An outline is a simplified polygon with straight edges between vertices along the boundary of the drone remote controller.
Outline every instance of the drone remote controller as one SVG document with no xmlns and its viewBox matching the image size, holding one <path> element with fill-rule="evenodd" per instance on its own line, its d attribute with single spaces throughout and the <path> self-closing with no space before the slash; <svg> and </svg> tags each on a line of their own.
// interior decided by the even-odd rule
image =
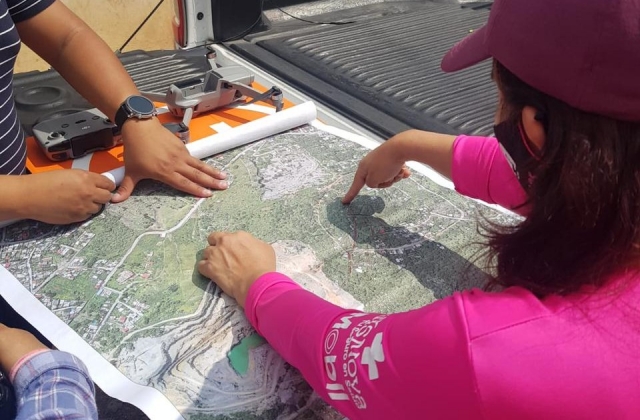
<svg viewBox="0 0 640 420">
<path fill-rule="evenodd" d="M 81 157 L 95 151 L 106 150 L 122 144 L 122 138 L 119 128 L 102 113 L 95 108 L 40 122 L 32 127 L 37 144 L 47 157 L 53 161 L 62 161 Z"/>
</svg>

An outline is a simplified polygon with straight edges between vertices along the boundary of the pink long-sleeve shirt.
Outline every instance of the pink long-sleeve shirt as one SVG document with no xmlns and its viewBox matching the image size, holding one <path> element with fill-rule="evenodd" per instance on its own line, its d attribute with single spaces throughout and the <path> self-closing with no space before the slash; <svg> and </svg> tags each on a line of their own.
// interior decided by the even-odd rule
<svg viewBox="0 0 640 420">
<path fill-rule="evenodd" d="M 416 310 L 390 315 L 366 313 L 340 308 L 306 291 L 281 273 L 263 275 L 251 288 L 246 301 L 246 313 L 251 323 L 287 361 L 299 369 L 318 394 L 350 419 L 604 419 L 635 419 L 640 417 L 640 288 L 638 278 L 631 275 L 611 279 L 608 286 L 590 294 L 588 290 L 567 297 L 553 296 L 540 300 L 523 288 L 513 287 L 496 294 L 476 290 L 461 292 Z M 466 195 L 513 208 L 523 203 L 525 196 L 495 139 L 461 136 L 454 143 L 453 180 L 457 190 Z"/>
</svg>

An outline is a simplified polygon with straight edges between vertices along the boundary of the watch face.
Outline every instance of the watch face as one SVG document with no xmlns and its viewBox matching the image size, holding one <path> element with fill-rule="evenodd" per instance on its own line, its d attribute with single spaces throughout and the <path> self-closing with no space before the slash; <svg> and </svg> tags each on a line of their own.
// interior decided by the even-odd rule
<svg viewBox="0 0 640 420">
<path fill-rule="evenodd" d="M 132 111 L 136 113 L 144 115 L 147 114 L 151 114 L 155 109 L 153 102 L 146 98 L 141 96 L 132 96 L 127 99 L 127 104 Z"/>
</svg>

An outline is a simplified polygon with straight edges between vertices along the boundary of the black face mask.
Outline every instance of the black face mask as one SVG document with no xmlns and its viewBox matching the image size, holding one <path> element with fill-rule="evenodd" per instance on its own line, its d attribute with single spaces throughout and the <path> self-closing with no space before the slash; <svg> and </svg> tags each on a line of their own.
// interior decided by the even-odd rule
<svg viewBox="0 0 640 420">
<path fill-rule="evenodd" d="M 522 186 L 527 190 L 530 186 L 533 179 L 532 172 L 541 156 L 530 147 L 531 142 L 528 138 L 521 122 L 509 120 L 494 126 L 494 133 L 508 161 Z"/>
</svg>

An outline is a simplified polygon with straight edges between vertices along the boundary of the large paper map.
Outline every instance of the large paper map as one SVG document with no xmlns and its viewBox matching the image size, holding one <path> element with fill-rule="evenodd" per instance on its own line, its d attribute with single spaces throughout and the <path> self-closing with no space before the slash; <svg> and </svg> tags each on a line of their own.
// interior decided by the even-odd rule
<svg viewBox="0 0 640 420">
<path fill-rule="evenodd" d="M 186 419 L 341 418 L 313 395 L 296 370 L 290 367 L 254 332 L 237 306 L 197 273 L 194 265 L 212 230 L 246 230 L 275 245 L 279 269 L 314 292 L 338 304 L 381 312 L 401 311 L 421 306 L 461 288 L 482 284 L 485 274 L 469 262 L 476 253 L 478 209 L 487 219 L 509 221 L 510 217 L 463 197 L 419 174 L 387 190 L 365 190 L 350 206 L 342 206 L 340 199 L 351 183 L 356 166 L 367 150 L 364 146 L 308 126 L 215 157 L 208 162 L 230 173 L 231 188 L 204 201 L 185 196 L 152 182 L 141 184 L 136 194 L 123 204 L 109 206 L 99 215 L 84 224 L 70 227 L 54 227 L 26 221 L 0 231 L 0 262 L 54 314 L 62 320 L 133 382 L 159 389 Z"/>
</svg>

